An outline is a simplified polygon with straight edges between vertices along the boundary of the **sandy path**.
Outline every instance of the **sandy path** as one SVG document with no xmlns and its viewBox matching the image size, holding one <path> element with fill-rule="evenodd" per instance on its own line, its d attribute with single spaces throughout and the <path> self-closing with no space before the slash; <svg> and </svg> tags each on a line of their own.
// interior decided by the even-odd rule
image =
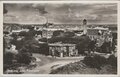
<svg viewBox="0 0 120 77">
<path fill-rule="evenodd" d="M 80 60 L 80 58 L 76 58 L 78 59 L 64 59 L 66 60 L 63 59 L 59 61 L 57 61 L 43 65 L 44 66 L 38 66 L 35 68 L 29 71 L 25 72 L 25 74 L 49 74 L 50 73 L 52 69 L 56 69 L 63 66 L 72 62 L 75 62 Z M 82 57 L 81 60 L 83 59 Z"/>
</svg>

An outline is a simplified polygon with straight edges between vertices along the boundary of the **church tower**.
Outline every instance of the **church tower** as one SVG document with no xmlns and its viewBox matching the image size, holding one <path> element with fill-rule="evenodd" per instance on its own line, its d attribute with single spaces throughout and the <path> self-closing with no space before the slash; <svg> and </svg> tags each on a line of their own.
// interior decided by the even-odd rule
<svg viewBox="0 0 120 77">
<path fill-rule="evenodd" d="M 83 34 L 86 35 L 87 33 L 87 20 L 85 18 L 83 21 Z"/>
</svg>

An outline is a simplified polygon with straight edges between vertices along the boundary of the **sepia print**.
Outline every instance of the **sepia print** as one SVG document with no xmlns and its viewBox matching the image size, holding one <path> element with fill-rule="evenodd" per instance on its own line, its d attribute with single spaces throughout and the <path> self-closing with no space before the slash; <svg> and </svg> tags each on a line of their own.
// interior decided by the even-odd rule
<svg viewBox="0 0 120 77">
<path fill-rule="evenodd" d="M 70 3 L 65 3 L 67 2 L 59 3 L 46 3 L 42 2 L 44 3 L 3 3 L 3 73 L 6 74 L 80 74 L 78 75 L 85 74 L 110 74 L 117 75 L 117 33 L 117 3 L 76 3 L 78 2 Z"/>
</svg>

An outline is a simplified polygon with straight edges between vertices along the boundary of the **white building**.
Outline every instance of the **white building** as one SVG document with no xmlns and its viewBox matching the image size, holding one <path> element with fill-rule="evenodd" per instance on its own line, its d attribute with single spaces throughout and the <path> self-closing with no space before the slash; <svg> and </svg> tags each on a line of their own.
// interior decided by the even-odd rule
<svg viewBox="0 0 120 77">
<path fill-rule="evenodd" d="M 54 56 L 63 57 L 74 56 L 78 55 L 78 52 L 75 48 L 75 44 L 65 44 L 55 43 L 53 44 L 49 44 L 49 54 Z"/>
</svg>

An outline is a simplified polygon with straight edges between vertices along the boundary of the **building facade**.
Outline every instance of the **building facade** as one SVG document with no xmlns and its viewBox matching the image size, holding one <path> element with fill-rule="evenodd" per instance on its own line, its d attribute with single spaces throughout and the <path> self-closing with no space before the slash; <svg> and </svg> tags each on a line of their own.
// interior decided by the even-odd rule
<svg viewBox="0 0 120 77">
<path fill-rule="evenodd" d="M 110 30 L 108 28 L 97 27 L 93 28 L 88 28 L 87 31 L 87 37 L 88 35 L 91 40 L 96 40 L 97 44 L 98 42 L 98 47 L 99 47 L 105 42 L 112 42 L 113 37 Z"/>
<path fill-rule="evenodd" d="M 61 44 L 55 43 L 53 44 L 49 44 L 49 54 L 53 56 L 63 57 L 76 56 L 78 55 L 78 52 L 75 47 L 75 44 Z"/>
</svg>

